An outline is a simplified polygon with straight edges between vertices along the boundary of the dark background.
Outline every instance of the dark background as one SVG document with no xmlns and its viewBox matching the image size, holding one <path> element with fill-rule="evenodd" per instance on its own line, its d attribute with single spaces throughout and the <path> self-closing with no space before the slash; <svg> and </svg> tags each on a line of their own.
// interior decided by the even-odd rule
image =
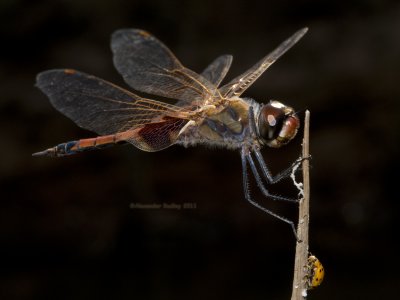
<svg viewBox="0 0 400 300">
<path fill-rule="evenodd" d="M 222 149 L 172 147 L 157 153 L 144 153 L 131 146 L 122 146 L 61 159 L 31 158 L 32 153 L 65 141 L 96 136 L 82 129 L 52 108 L 47 99 L 34 85 L 36 74 L 47 69 L 65 67 L 82 70 L 126 87 L 113 67 L 109 41 L 110 34 L 116 29 L 129 27 L 146 29 L 168 45 L 185 66 L 199 72 L 219 54 L 234 54 L 234 60 L 228 79 L 240 74 L 298 29 L 308 25 L 310 32 L 262 76 L 244 95 L 262 102 L 279 98 L 299 111 L 302 119 L 306 108 L 311 110 L 312 193 L 311 206 L 310 250 L 321 259 L 326 269 L 325 283 L 310 294 L 309 299 L 383 299 L 396 297 L 400 281 L 398 253 L 398 167 L 400 72 L 400 4 L 396 1 L 215 1 L 27 1 L 7 0 L 0 3 L 0 112 L 1 157 L 0 162 L 0 298 L 6 299 L 290 299 L 295 242 L 289 226 L 259 211 L 244 200 L 241 183 L 241 167 L 238 153 Z M 288 165 L 301 153 L 301 135 L 290 144 L 278 150 L 264 149 L 263 153 L 274 174 Z M 263 199 L 252 181 L 254 196 L 266 206 L 292 219 L 296 219 L 296 206 Z M 196 204 L 196 209 L 131 209 L 130 204 Z M 289 180 L 271 188 L 275 193 L 296 196 Z"/>
</svg>

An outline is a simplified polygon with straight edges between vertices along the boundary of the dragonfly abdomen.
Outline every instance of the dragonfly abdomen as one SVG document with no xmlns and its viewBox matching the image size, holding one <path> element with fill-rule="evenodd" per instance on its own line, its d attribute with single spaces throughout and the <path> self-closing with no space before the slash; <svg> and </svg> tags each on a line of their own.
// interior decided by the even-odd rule
<svg viewBox="0 0 400 300">
<path fill-rule="evenodd" d="M 77 141 L 71 141 L 64 143 L 62 143 L 56 146 L 43 151 L 32 154 L 34 156 L 38 156 L 61 157 L 76 154 L 81 152 L 93 150 L 100 149 L 115 145 L 115 144 L 124 143 L 124 140 L 119 139 L 117 135 L 108 135 L 106 136 L 100 136 L 93 138 L 86 139 L 82 139 Z"/>
</svg>

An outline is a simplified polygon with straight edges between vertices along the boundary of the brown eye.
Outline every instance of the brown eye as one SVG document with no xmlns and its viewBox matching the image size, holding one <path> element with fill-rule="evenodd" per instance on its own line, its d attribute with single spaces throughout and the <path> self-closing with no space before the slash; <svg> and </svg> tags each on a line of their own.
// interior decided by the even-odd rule
<svg viewBox="0 0 400 300">
<path fill-rule="evenodd" d="M 259 114 L 258 123 L 258 131 L 260 136 L 264 143 L 271 147 L 279 147 L 289 142 L 296 134 L 300 123 L 298 117 L 294 113 L 293 109 L 277 101 L 271 101 L 270 103 L 262 107 Z"/>
<path fill-rule="evenodd" d="M 282 109 L 275 107 L 270 103 L 261 108 L 258 123 L 259 128 L 259 132 L 262 138 L 267 142 L 273 140 L 278 137 L 280 131 L 283 125 L 284 113 Z"/>
</svg>

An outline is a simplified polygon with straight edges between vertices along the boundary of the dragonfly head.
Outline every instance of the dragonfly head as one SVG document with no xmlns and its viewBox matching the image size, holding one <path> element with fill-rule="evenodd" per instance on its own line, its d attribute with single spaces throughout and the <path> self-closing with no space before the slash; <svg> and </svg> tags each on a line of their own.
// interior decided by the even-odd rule
<svg viewBox="0 0 400 300">
<path fill-rule="evenodd" d="M 294 109 L 275 100 L 271 100 L 268 104 L 261 107 L 258 118 L 258 131 L 263 143 L 271 147 L 276 148 L 280 147 L 286 144 L 295 137 L 300 124 L 299 118 L 295 114 Z"/>
</svg>

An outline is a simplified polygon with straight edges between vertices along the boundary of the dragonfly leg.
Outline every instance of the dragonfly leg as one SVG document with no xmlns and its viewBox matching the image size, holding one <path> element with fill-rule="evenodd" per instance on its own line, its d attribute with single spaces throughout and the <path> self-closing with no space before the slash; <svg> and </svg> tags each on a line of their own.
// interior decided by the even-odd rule
<svg viewBox="0 0 400 300">
<path fill-rule="evenodd" d="M 253 174 L 257 184 L 260 190 L 263 194 L 265 197 L 270 198 L 274 200 L 278 200 L 292 202 L 298 202 L 298 200 L 287 197 L 276 195 L 269 193 L 269 192 L 265 186 L 259 173 L 253 159 L 251 155 L 251 153 L 249 153 L 246 157 L 247 160 L 250 166 L 250 168 Z"/>
<path fill-rule="evenodd" d="M 248 160 L 253 171 L 253 169 L 252 164 L 249 162 L 253 160 L 251 159 L 249 161 L 248 157 L 250 157 L 249 154 L 246 154 L 244 148 L 241 152 L 242 170 L 243 187 L 244 191 L 245 198 L 249 203 L 268 214 L 290 225 L 295 236 L 297 241 L 299 241 L 297 236 L 296 229 L 294 223 L 290 220 L 277 214 L 266 208 L 262 206 L 251 198 L 249 187 L 249 182 L 247 172 L 247 162 Z M 258 174 L 258 177 L 259 180 L 257 180 L 257 176 L 255 175 L 258 185 L 260 181 L 261 183 L 261 179 Z M 271 197 L 270 193 L 269 195 L 268 193 L 269 197 Z M 253 163 L 253 167 L 254 165 L 254 161 Z"/>
<path fill-rule="evenodd" d="M 274 184 L 290 176 L 294 168 L 296 168 L 301 164 L 303 160 L 308 159 L 310 159 L 310 157 L 303 158 L 303 157 L 298 158 L 292 165 L 287 168 L 276 175 L 274 176 L 272 175 L 267 166 L 259 149 L 255 148 L 254 147 L 253 151 L 261 169 L 263 176 L 268 183 L 273 184 Z M 298 170 L 300 169 L 299 167 Z"/>
</svg>

